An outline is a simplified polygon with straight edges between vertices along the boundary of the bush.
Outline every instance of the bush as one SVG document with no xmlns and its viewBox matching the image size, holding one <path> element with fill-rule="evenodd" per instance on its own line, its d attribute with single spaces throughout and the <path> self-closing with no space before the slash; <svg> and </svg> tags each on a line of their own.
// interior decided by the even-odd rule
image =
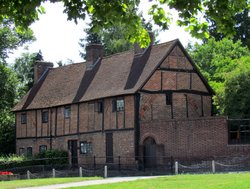
<svg viewBox="0 0 250 189">
<path fill-rule="evenodd" d="M 55 150 L 49 150 L 42 152 L 39 153 L 35 155 L 35 159 L 40 159 L 41 163 L 41 164 L 45 165 L 60 164 L 68 164 L 68 154 L 67 152 L 62 150 L 58 150 L 54 149 Z"/>
</svg>

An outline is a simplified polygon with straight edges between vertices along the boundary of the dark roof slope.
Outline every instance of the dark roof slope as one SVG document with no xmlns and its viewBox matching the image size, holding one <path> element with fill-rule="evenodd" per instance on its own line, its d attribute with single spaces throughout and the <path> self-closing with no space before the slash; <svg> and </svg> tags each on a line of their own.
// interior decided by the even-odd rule
<svg viewBox="0 0 250 189">
<path fill-rule="evenodd" d="M 78 63 L 56 68 L 51 69 L 45 74 L 44 79 L 40 79 L 38 82 L 24 97 L 14 108 L 13 111 L 18 111 L 28 109 L 35 109 L 52 107 L 74 103 L 88 101 L 101 98 L 128 94 L 132 94 L 139 90 L 144 83 L 148 79 L 159 64 L 170 52 L 178 42 L 178 40 L 174 40 L 169 42 L 148 47 L 141 56 L 134 55 L 134 51 L 129 51 L 112 55 L 104 58 L 97 61 L 96 64 L 92 70 L 86 70 L 86 63 Z"/>
</svg>

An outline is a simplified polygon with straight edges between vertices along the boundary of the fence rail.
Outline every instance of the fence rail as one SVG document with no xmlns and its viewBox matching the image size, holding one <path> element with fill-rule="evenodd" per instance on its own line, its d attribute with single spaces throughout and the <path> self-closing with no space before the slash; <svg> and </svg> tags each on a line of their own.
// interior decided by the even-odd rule
<svg viewBox="0 0 250 189">
<path fill-rule="evenodd" d="M 16 167 L 16 162 L 13 163 L 14 167 L 11 167 L 11 163 L 8 163 L 8 167 L 6 169 L 5 164 L 0 164 L 0 171 L 10 171 L 14 173 L 15 179 L 27 179 L 56 177 L 85 176 L 99 176 L 108 177 L 122 175 L 120 176 L 147 175 L 159 175 L 174 174 L 197 173 L 214 173 L 229 172 L 250 171 L 250 156 L 232 157 L 220 157 L 201 160 L 196 160 L 178 159 L 171 157 L 167 157 L 163 156 L 159 157 L 120 157 L 122 156 L 113 157 L 113 162 L 106 163 L 106 157 L 99 157 L 95 156 L 93 157 L 86 157 L 86 161 L 75 166 L 68 164 L 56 164 L 55 158 L 51 159 L 28 160 L 31 164 L 27 166 L 27 162 L 24 162 L 25 167 L 20 164 Z M 149 165 L 146 164 L 145 159 L 149 159 L 151 158 L 155 161 Z M 38 162 L 50 162 L 50 164 L 35 164 Z M 0 180 L 4 180 L 1 176 Z"/>
</svg>

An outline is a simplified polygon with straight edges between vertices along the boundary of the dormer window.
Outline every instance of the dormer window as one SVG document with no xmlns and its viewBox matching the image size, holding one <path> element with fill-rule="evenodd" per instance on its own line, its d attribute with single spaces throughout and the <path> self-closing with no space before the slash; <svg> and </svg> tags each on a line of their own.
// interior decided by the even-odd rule
<svg viewBox="0 0 250 189">
<path fill-rule="evenodd" d="M 26 124 L 27 122 L 27 114 L 26 113 L 22 113 L 21 116 L 21 124 Z"/>
<path fill-rule="evenodd" d="M 70 106 L 68 106 L 64 108 L 64 118 L 70 118 L 71 111 Z"/>
</svg>

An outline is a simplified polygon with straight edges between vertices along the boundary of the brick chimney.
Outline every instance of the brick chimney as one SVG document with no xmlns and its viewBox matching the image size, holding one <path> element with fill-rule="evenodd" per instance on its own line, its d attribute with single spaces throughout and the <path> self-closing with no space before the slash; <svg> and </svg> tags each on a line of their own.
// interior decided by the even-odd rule
<svg viewBox="0 0 250 189">
<path fill-rule="evenodd" d="M 134 43 L 134 54 L 137 55 L 142 54 L 144 52 L 145 48 L 141 48 L 139 43 Z M 150 38 L 150 45 L 153 45 L 154 41 L 154 33 L 152 32 L 148 32 L 148 34 Z"/>
<path fill-rule="evenodd" d="M 88 70 L 91 70 L 93 67 L 95 63 L 98 59 L 98 58 L 102 58 L 104 54 L 104 50 L 102 44 L 90 44 L 86 46 L 86 65 Z"/>
<path fill-rule="evenodd" d="M 41 61 L 35 61 L 34 68 L 34 83 L 36 83 L 48 68 L 53 68 L 53 63 L 49 62 Z"/>
</svg>

